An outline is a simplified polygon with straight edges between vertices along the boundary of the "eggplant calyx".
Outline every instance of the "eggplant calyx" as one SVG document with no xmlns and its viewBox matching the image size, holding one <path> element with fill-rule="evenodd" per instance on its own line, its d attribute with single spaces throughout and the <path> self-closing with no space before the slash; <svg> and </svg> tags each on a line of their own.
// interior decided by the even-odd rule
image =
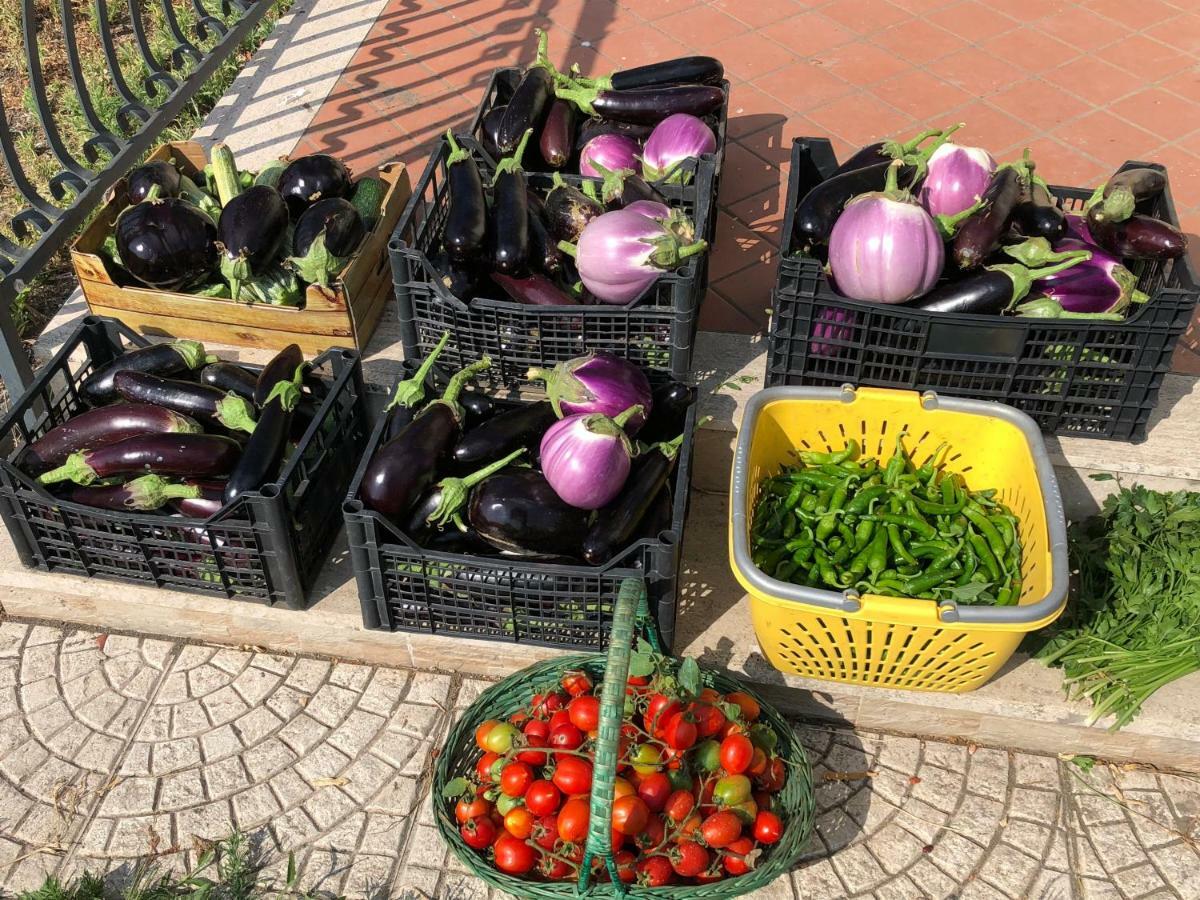
<svg viewBox="0 0 1200 900">
<path fill-rule="evenodd" d="M 462 147 L 456 142 L 452 129 L 447 129 L 446 138 L 451 151 L 447 158 L 446 163 L 447 168 L 470 159 L 470 151 Z"/>
<path fill-rule="evenodd" d="M 623 168 L 612 170 L 593 160 L 589 163 L 602 176 L 600 196 L 604 199 L 620 197 L 624 189 L 624 184 L 626 179 L 636 174 L 633 169 Z"/>
<path fill-rule="evenodd" d="M 249 433 L 253 433 L 256 423 L 253 404 L 244 398 L 232 392 L 228 392 L 225 397 L 218 401 L 215 417 L 225 428 L 235 431 L 239 430 Z"/>
<path fill-rule="evenodd" d="M 555 90 L 556 97 L 573 103 L 587 116 L 595 117 L 599 115 L 594 108 L 593 102 L 604 88 L 583 86 L 577 82 L 571 81 L 564 85 L 560 85 L 556 83 Z"/>
<path fill-rule="evenodd" d="M 236 301 L 240 300 L 241 289 L 244 282 L 249 280 L 253 276 L 248 259 L 244 252 L 232 255 L 228 252 L 228 248 L 224 248 L 221 253 L 220 268 L 222 276 L 229 282 L 231 298 Z"/>
<path fill-rule="evenodd" d="M 434 406 L 440 404 L 449 407 L 457 420 L 461 421 L 464 415 L 463 410 L 458 402 L 458 398 L 468 381 L 491 366 L 491 358 L 486 356 L 481 359 L 466 366 L 451 377 L 441 397 L 431 402 L 419 415 L 422 415 Z"/>
<path fill-rule="evenodd" d="M 196 370 L 210 361 L 218 361 L 207 354 L 202 343 L 194 340 L 182 339 L 170 342 L 170 347 L 181 356 L 189 370 Z"/>
<path fill-rule="evenodd" d="M 445 331 L 437 344 L 426 356 L 413 376 L 400 382 L 397 386 L 391 400 L 385 408 L 385 413 L 394 407 L 401 406 L 407 408 L 415 407 L 425 399 L 425 380 L 430 370 L 449 340 L 450 332 Z"/>
<path fill-rule="evenodd" d="M 650 447 L 651 450 L 656 450 L 662 454 L 668 461 L 673 461 L 678 455 L 681 449 L 683 441 L 686 436 L 686 431 L 672 440 L 659 442 Z"/>
<path fill-rule="evenodd" d="M 198 485 L 176 484 L 168 482 L 159 475 L 148 474 L 131 480 L 123 486 L 127 496 L 124 505 L 132 509 L 145 510 L 157 509 L 172 499 L 195 499 L 201 496 L 201 489 Z"/>
<path fill-rule="evenodd" d="M 493 175 L 492 186 L 496 185 L 500 177 L 505 174 L 516 174 L 522 172 L 521 160 L 533 131 L 531 127 L 524 132 L 512 154 L 500 160 Z"/>
<path fill-rule="evenodd" d="M 506 456 L 465 477 L 444 479 L 438 483 L 437 487 L 441 494 L 437 507 L 426 519 L 426 523 L 439 529 L 443 528 L 452 520 L 461 531 L 467 531 L 461 517 L 461 511 L 467 500 L 470 490 L 477 484 L 509 465 L 525 452 L 525 448 L 519 448 Z"/>
<path fill-rule="evenodd" d="M 1048 297 L 1041 297 L 1022 304 L 1016 308 L 1016 314 L 1023 317 L 1040 318 L 1060 318 L 1085 319 L 1111 321 L 1124 321 L 1124 315 L 1113 313 L 1084 313 L 1070 312 L 1063 309 L 1059 302 Z"/>
<path fill-rule="evenodd" d="M 289 257 L 289 261 L 303 280 L 328 288 L 330 274 L 341 270 L 348 261 L 349 257 L 338 257 L 328 252 L 325 244 L 326 232 L 323 228 L 313 239 L 304 257 Z"/>
<path fill-rule="evenodd" d="M 631 418 L 642 415 L 645 407 L 640 404 L 635 404 L 613 417 L 598 413 L 589 414 L 584 417 L 582 425 L 589 433 L 619 439 L 629 457 L 634 456 L 634 448 L 625 430 L 625 426 Z"/>
<path fill-rule="evenodd" d="M 553 76 L 557 76 L 561 74 L 550 60 L 548 52 L 548 44 L 549 38 L 548 33 L 544 30 L 539 28 L 534 30 L 537 38 L 537 48 L 534 62 L 531 64 L 530 68 L 540 67 L 545 69 Z"/>
<path fill-rule="evenodd" d="M 708 241 L 701 239 L 682 246 L 678 237 L 672 230 L 660 238 L 650 239 L 645 241 L 654 247 L 648 259 L 649 262 L 659 269 L 668 270 L 676 268 L 687 258 L 705 252 L 708 246 Z"/>
<path fill-rule="evenodd" d="M 38 482 L 43 485 L 68 480 L 84 486 L 91 484 L 97 480 L 98 476 L 94 469 L 88 464 L 82 452 L 73 452 L 62 465 L 38 476 Z"/>
<path fill-rule="evenodd" d="M 1005 247 L 1004 253 L 1026 266 L 1035 267 L 1058 263 L 1067 262 L 1068 266 L 1091 258 L 1091 252 L 1086 250 L 1062 251 L 1055 251 L 1045 237 L 1032 237 L 1018 244 Z M 1042 272 L 1039 277 L 1055 273 Z"/>
<path fill-rule="evenodd" d="M 263 408 L 267 406 L 274 400 L 278 400 L 285 411 L 293 410 L 301 398 L 301 391 L 303 368 L 303 364 L 300 365 L 292 378 L 284 378 L 275 383 L 262 404 Z"/>
<path fill-rule="evenodd" d="M 1048 255 L 1065 258 L 1055 264 L 1033 269 L 1023 261 L 1015 263 L 986 266 L 986 270 L 1003 273 L 1013 281 L 1012 297 L 1005 309 L 1010 310 L 1029 294 L 1035 281 L 1058 273 L 1090 258 L 1090 251 L 1072 251 L 1065 253 L 1053 253 Z M 1045 239 L 1039 238 L 1030 240 L 1041 240 L 1045 243 Z"/>
<path fill-rule="evenodd" d="M 985 203 L 981 196 L 977 196 L 974 204 L 955 214 L 937 214 L 933 216 L 936 225 L 943 238 L 949 239 L 954 236 L 962 222 L 969 218 L 984 207 Z"/>
<path fill-rule="evenodd" d="M 1121 222 L 1127 220 L 1133 215 L 1136 205 L 1136 197 L 1128 187 L 1118 186 L 1096 204 L 1089 209 L 1089 216 L 1093 221 L 1102 222 Z"/>
</svg>

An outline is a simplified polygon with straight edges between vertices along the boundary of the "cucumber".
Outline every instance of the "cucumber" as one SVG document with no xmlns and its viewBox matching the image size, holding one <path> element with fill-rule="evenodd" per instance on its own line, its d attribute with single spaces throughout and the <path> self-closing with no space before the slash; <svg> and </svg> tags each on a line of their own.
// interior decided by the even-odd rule
<svg viewBox="0 0 1200 900">
<path fill-rule="evenodd" d="M 359 213 L 365 228 L 368 233 L 373 230 L 379 219 L 380 211 L 387 188 L 384 182 L 376 177 L 363 176 L 356 181 L 351 203 Z"/>
<path fill-rule="evenodd" d="M 277 188 L 281 176 L 287 165 L 281 160 L 274 160 L 261 169 L 255 178 L 253 183 L 256 185 L 265 185 Z"/>
<path fill-rule="evenodd" d="M 222 207 L 226 205 L 234 198 L 240 194 L 242 189 L 233 154 L 229 147 L 222 142 L 213 147 L 211 154 L 212 179 L 216 187 L 218 199 Z"/>
</svg>

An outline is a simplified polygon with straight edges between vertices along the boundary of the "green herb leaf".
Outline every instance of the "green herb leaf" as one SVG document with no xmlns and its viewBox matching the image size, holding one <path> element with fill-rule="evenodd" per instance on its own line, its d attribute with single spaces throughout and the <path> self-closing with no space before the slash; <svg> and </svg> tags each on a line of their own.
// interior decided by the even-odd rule
<svg viewBox="0 0 1200 900">
<path fill-rule="evenodd" d="M 681 688 L 689 697 L 695 697 L 700 692 L 701 686 L 699 665 L 695 659 L 689 657 L 684 659 L 679 668 L 678 679 Z"/>
<path fill-rule="evenodd" d="M 452 779 L 445 785 L 442 791 L 443 798 L 448 799 L 455 799 L 464 795 L 467 791 L 469 787 L 469 783 L 466 778 L 461 776 Z"/>
</svg>

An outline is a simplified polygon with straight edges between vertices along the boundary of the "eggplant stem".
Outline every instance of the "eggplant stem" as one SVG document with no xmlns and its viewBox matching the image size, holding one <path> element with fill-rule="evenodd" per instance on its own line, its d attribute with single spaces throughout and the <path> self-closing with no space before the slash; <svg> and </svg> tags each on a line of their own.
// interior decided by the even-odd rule
<svg viewBox="0 0 1200 900">
<path fill-rule="evenodd" d="M 519 448 L 506 456 L 465 477 L 444 479 L 436 485 L 442 494 L 438 506 L 426 519 L 426 523 L 441 529 L 452 520 L 463 531 L 465 527 L 461 520 L 461 510 L 472 487 L 511 464 L 516 458 L 525 452 L 525 448 Z"/>
<path fill-rule="evenodd" d="M 623 411 L 612 419 L 620 428 L 624 429 L 625 425 L 631 418 L 644 412 L 644 407 L 640 404 L 636 404 Z"/>
<path fill-rule="evenodd" d="M 524 132 L 512 154 L 500 160 L 493 175 L 492 185 L 495 186 L 502 174 L 517 173 L 522 171 L 521 160 L 533 131 L 531 127 Z"/>
<path fill-rule="evenodd" d="M 385 408 L 385 412 L 397 406 L 411 408 L 422 402 L 425 397 L 424 383 L 429 372 L 450 338 L 450 331 L 445 331 L 434 348 L 428 353 L 413 376 L 400 382 L 397 386 L 391 400 Z"/>
<path fill-rule="evenodd" d="M 557 245 L 558 249 L 572 258 L 576 258 L 577 254 L 577 246 L 565 240 L 561 240 Z"/>
<path fill-rule="evenodd" d="M 62 465 L 38 476 L 38 482 L 44 485 L 69 480 L 81 485 L 88 485 L 95 481 L 98 476 L 94 469 L 88 465 L 82 452 L 75 452 L 70 455 Z"/>
<path fill-rule="evenodd" d="M 225 397 L 217 403 L 217 410 L 215 418 L 226 428 L 230 430 L 240 430 L 249 433 L 253 433 L 256 423 L 253 404 L 244 398 L 232 392 L 228 392 Z"/>
<path fill-rule="evenodd" d="M 448 405 L 457 412 L 462 413 L 458 405 L 457 399 L 467 382 L 477 374 L 488 369 L 491 365 L 490 357 L 485 357 L 465 367 L 451 377 L 442 397 L 432 402 Z"/>
<path fill-rule="evenodd" d="M 680 247 L 678 251 L 678 259 L 682 260 L 692 256 L 697 255 L 706 251 L 708 247 L 708 241 L 701 239 L 687 245 Z"/>
<path fill-rule="evenodd" d="M 452 129 L 447 129 L 446 138 L 451 151 L 447 159 L 446 164 L 448 168 L 458 163 L 466 161 L 470 158 L 470 152 L 466 149 L 462 147 L 456 142 Z"/>
<path fill-rule="evenodd" d="M 600 92 L 600 88 L 585 88 L 572 82 L 572 87 L 560 87 L 556 85 L 555 90 L 556 97 L 573 103 L 585 114 L 591 117 L 598 116 L 592 104 Z"/>
</svg>

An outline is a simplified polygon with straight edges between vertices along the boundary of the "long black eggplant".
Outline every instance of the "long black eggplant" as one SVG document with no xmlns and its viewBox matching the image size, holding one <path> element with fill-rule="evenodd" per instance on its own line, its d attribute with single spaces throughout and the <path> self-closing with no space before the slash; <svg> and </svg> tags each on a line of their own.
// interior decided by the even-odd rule
<svg viewBox="0 0 1200 900">
<path fill-rule="evenodd" d="M 446 162 L 449 196 L 443 241 L 448 259 L 462 266 L 478 262 L 484 254 L 487 222 L 487 210 L 482 182 L 478 167 L 470 152 L 457 144 L 451 130 L 447 130 L 446 138 L 451 150 Z"/>
<path fill-rule="evenodd" d="M 1031 173 L 1027 159 L 998 167 L 983 195 L 981 207 L 961 222 L 952 242 L 952 257 L 963 272 L 977 267 L 996 250 L 1008 228 L 1015 208 L 1021 199 Z"/>
<path fill-rule="evenodd" d="M 559 86 L 556 90 L 557 97 L 573 102 L 586 115 L 641 124 L 653 125 L 674 114 L 684 113 L 699 117 L 714 113 L 724 104 L 724 93 L 720 87 L 704 85 L 671 85 L 632 90 L 608 90 L 575 86 Z"/>
<path fill-rule="evenodd" d="M 442 397 L 433 401 L 419 412 L 408 425 L 389 441 L 378 447 L 367 467 L 360 490 L 360 497 L 366 506 L 397 522 L 401 521 L 423 493 L 434 483 L 440 464 L 451 452 L 461 436 L 464 412 L 457 400 L 467 381 L 491 365 L 487 357 L 460 370 L 452 377 Z"/>
<path fill-rule="evenodd" d="M 507 105 L 495 105 L 483 117 L 480 124 L 481 138 L 480 142 L 483 148 L 492 158 L 497 159 L 504 155 L 499 148 L 499 130 L 507 109 Z"/>
<path fill-rule="evenodd" d="M 631 169 L 608 170 L 593 160 L 591 164 L 602 176 L 600 199 L 607 210 L 619 209 L 633 202 L 642 201 L 653 201 L 670 207 L 669 201 L 653 186 Z"/>
<path fill-rule="evenodd" d="M 511 156 L 507 156 L 498 163 L 492 182 L 492 200 L 490 210 L 491 262 L 495 271 L 511 276 L 525 274 L 529 256 L 529 213 L 526 182 L 521 160 L 532 133 L 532 128 L 524 133 Z"/>
<path fill-rule="evenodd" d="M 297 221 L 310 206 L 319 200 L 333 198 L 344 198 L 351 193 L 352 178 L 349 171 L 340 160 L 325 154 L 313 154 L 291 161 L 281 174 L 277 186 L 287 205 L 292 221 Z"/>
<path fill-rule="evenodd" d="M 38 476 L 38 481 L 47 485 L 67 479 L 86 486 L 99 478 L 143 474 L 205 477 L 225 475 L 231 471 L 241 452 L 241 445 L 231 438 L 206 434 L 185 433 L 181 434 L 153 434 L 134 437 L 109 445 L 72 453 L 62 465 Z"/>
<path fill-rule="evenodd" d="M 881 162 L 833 176 L 810 189 L 798 205 L 793 222 L 793 236 L 797 243 L 806 248 L 827 243 L 835 223 L 849 200 L 863 193 L 883 190 L 891 163 Z M 910 182 L 918 172 L 917 166 L 906 165 L 897 172 L 898 181 L 904 183 Z"/>
<path fill-rule="evenodd" d="M 554 96 L 555 70 L 548 57 L 548 35 L 539 29 L 537 55 L 535 61 L 526 70 L 508 103 L 497 134 L 498 149 L 504 154 L 511 154 L 529 131 L 540 130 L 545 115 Z"/>
<path fill-rule="evenodd" d="M 36 475 L 63 464 L 72 453 L 86 449 L 93 449 L 145 434 L 199 433 L 203 430 L 196 421 L 175 411 L 144 403 L 121 403 L 82 412 L 52 429 L 26 447 L 20 461 L 23 471 Z"/>
<path fill-rule="evenodd" d="M 490 276 L 491 280 L 504 290 L 511 299 L 522 304 L 536 306 L 568 306 L 579 305 L 579 300 L 564 291 L 548 278 L 540 273 L 534 273 L 521 277 L 513 277 L 494 271 Z"/>
<path fill-rule="evenodd" d="M 112 402 L 118 398 L 114 382 L 115 375 L 122 371 L 136 371 L 165 376 L 175 375 L 195 370 L 207 364 L 217 362 L 217 357 L 207 354 L 202 343 L 191 340 L 178 340 L 129 351 L 100 367 L 85 379 L 79 388 L 80 397 L 91 406 L 100 406 Z"/>
<path fill-rule="evenodd" d="M 656 494 L 643 518 L 639 532 L 638 537 L 642 538 L 657 539 L 661 533 L 671 528 L 673 515 L 673 498 L 671 489 L 669 484 L 665 484 L 661 490 Z"/>
<path fill-rule="evenodd" d="M 468 523 L 482 539 L 498 549 L 512 551 L 520 555 L 550 554 L 578 558 L 588 526 L 588 513 L 564 503 L 540 472 L 512 467 L 486 479 L 473 489 L 468 506 Z"/>
<path fill-rule="evenodd" d="M 1139 167 L 1119 172 L 1110 177 L 1089 203 L 1088 215 L 1090 219 L 1098 223 L 1107 223 L 1124 221 L 1133 215 L 1138 203 L 1152 198 L 1164 190 L 1167 182 L 1166 175 L 1160 170 L 1147 167 Z"/>
<path fill-rule="evenodd" d="M 550 107 L 540 132 L 538 148 L 542 159 L 552 168 L 559 169 L 568 163 L 574 152 L 574 139 L 576 127 L 576 109 L 574 105 L 566 101 L 555 98 L 551 101 Z"/>
<path fill-rule="evenodd" d="M 439 530 L 435 529 L 426 532 L 421 541 L 421 545 L 424 549 L 434 552 L 480 556 L 496 553 L 496 548 L 481 539 L 476 532 L 468 526 L 465 531 L 456 527 Z"/>
<path fill-rule="evenodd" d="M 172 500 L 199 497 L 200 489 L 193 486 L 168 482 L 158 475 L 150 474 L 133 479 L 122 484 L 91 486 L 70 485 L 57 496 L 66 501 L 92 507 L 116 510 L 137 510 L 141 511 L 158 509 Z"/>
<path fill-rule="evenodd" d="M 553 177 L 553 187 L 546 197 L 544 205 L 545 219 L 551 234 L 560 241 L 576 243 L 585 226 L 593 219 L 605 212 L 600 203 L 564 181 L 557 172 Z"/>
<path fill-rule="evenodd" d="M 361 216 L 353 204 L 342 198 L 327 198 L 316 202 L 307 208 L 296 223 L 293 233 L 290 263 L 302 279 L 308 282 L 328 286 L 330 278 L 343 268 L 366 236 L 366 230 Z"/>
<path fill-rule="evenodd" d="M 148 373 L 127 371 L 116 374 L 115 381 L 117 391 L 125 400 L 136 403 L 154 404 L 188 416 L 210 420 L 232 431 L 252 432 L 255 426 L 254 405 L 244 397 L 202 384 L 164 378 Z"/>
<path fill-rule="evenodd" d="M 627 546 L 639 533 L 639 527 L 659 492 L 664 488 L 677 460 L 685 434 L 681 434 L 671 441 L 658 443 L 640 455 L 639 460 L 618 497 L 597 514 L 595 522 L 583 539 L 581 548 L 584 560 L 593 565 L 602 565 Z"/>
<path fill-rule="evenodd" d="M 230 474 L 225 487 L 224 498 L 226 504 L 232 503 L 247 492 L 257 491 L 277 477 L 289 438 L 292 415 L 301 398 L 301 388 L 304 371 L 302 362 L 290 366 L 299 354 L 297 345 L 288 345 L 262 371 L 256 386 L 256 398 L 264 391 L 259 418 L 240 458 Z"/>
<path fill-rule="evenodd" d="M 653 392 L 652 411 L 646 422 L 638 433 L 638 440 L 650 444 L 670 440 L 683 430 L 688 412 L 698 398 L 698 387 L 671 380 L 661 385 Z"/>
<path fill-rule="evenodd" d="M 1166 222 L 1147 215 L 1135 214 L 1122 221 L 1110 222 L 1095 222 L 1089 213 L 1088 228 L 1092 236 L 1101 247 L 1114 255 L 1126 259 L 1165 260 L 1179 258 L 1187 251 L 1188 238 L 1183 232 Z"/>
<path fill-rule="evenodd" d="M 1056 242 L 1066 235 L 1067 229 L 1066 215 L 1056 202 L 1045 181 L 1036 175 L 1031 175 L 1025 184 L 1021 200 L 1014 209 L 1012 215 L 1012 223 L 1018 233 L 1027 237 L 1042 237 L 1052 242 Z"/>
<path fill-rule="evenodd" d="M 227 392 L 231 392 L 252 401 L 254 400 L 257 375 L 243 367 L 231 362 L 219 361 L 205 366 L 200 373 L 200 383 Z"/>
<path fill-rule="evenodd" d="M 122 265 L 137 279 L 147 285 L 164 290 L 174 290 L 201 280 L 218 265 L 217 227 L 210 217 L 188 202 L 175 198 L 149 200 L 129 207 L 119 215 L 115 228 L 116 247 Z"/>
<path fill-rule="evenodd" d="M 466 433 L 453 450 L 452 457 L 456 464 L 464 467 L 480 465 L 517 449 L 535 447 L 545 432 L 557 419 L 552 406 L 548 401 L 538 401 L 500 413 Z"/>
<path fill-rule="evenodd" d="M 634 90 L 666 85 L 692 84 L 697 85 L 719 85 L 725 75 L 721 61 L 713 57 L 697 55 L 672 59 L 614 72 L 609 75 L 589 80 L 592 86 L 607 90 Z"/>
<path fill-rule="evenodd" d="M 439 481 L 421 497 L 410 511 L 405 531 L 411 537 L 420 540 L 431 530 L 444 530 L 448 524 L 460 531 L 468 529 L 462 517 L 471 490 L 485 479 L 499 472 L 525 452 L 524 448 L 520 448 L 466 476 L 446 478 Z"/>
<path fill-rule="evenodd" d="M 426 401 L 426 381 L 437 360 L 450 338 L 450 331 L 443 333 L 437 344 L 426 356 L 414 374 L 396 385 L 391 398 L 384 410 L 385 422 L 381 441 L 385 442 L 389 441 L 411 422 Z"/>
<path fill-rule="evenodd" d="M 535 208 L 531 197 L 529 212 L 529 261 L 531 266 L 550 276 L 556 276 L 563 272 L 565 255 L 559 247 L 558 242 L 550 233 L 540 212 Z"/>
<path fill-rule="evenodd" d="M 173 500 L 172 507 L 181 514 L 189 517 L 206 519 L 217 513 L 225 504 L 224 500 L 225 482 L 205 479 L 187 479 L 182 483 L 188 487 L 193 488 L 195 492 L 194 496 L 187 496 Z"/>
<path fill-rule="evenodd" d="M 260 371 L 256 380 L 253 398 L 256 406 L 264 407 L 280 381 L 303 380 L 303 355 L 298 345 L 290 344 L 278 352 Z"/>
<path fill-rule="evenodd" d="M 439 262 L 435 262 L 443 286 L 454 297 L 464 303 L 469 303 L 480 294 L 481 277 L 478 270 L 473 266 L 456 264 L 445 258 Z"/>
</svg>

